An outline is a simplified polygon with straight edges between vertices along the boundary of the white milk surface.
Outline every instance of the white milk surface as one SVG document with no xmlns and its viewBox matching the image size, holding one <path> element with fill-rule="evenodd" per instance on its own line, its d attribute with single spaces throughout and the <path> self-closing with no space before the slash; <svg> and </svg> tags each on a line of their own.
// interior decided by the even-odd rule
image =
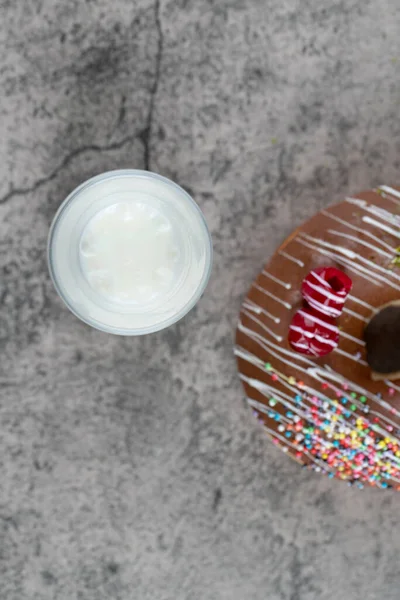
<svg viewBox="0 0 400 600">
<path fill-rule="evenodd" d="M 183 189 L 167 179 L 155 174 L 142 171 L 126 170 L 104 173 L 86 182 L 72 192 L 59 209 L 50 231 L 48 251 L 50 272 L 58 293 L 70 309 L 85 322 L 104 331 L 125 335 L 138 335 L 159 330 L 177 321 L 192 308 L 204 290 L 211 270 L 212 248 L 208 229 L 199 208 Z"/>
<path fill-rule="evenodd" d="M 174 238 L 174 231 L 171 223 L 165 215 L 152 206 L 144 202 L 131 201 L 114 204 L 102 210 L 90 220 L 83 232 L 80 244 L 80 259 L 84 275 L 93 289 L 99 294 L 118 303 L 148 304 L 162 294 L 166 294 L 171 288 L 178 273 L 179 247 Z"/>
</svg>

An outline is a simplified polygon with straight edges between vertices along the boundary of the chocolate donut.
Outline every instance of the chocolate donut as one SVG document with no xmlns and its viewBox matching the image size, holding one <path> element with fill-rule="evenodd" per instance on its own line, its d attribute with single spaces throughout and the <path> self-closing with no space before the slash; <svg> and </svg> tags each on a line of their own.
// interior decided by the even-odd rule
<svg viewBox="0 0 400 600">
<path fill-rule="evenodd" d="M 395 333 L 387 343 L 388 329 L 400 331 L 400 248 L 400 190 L 386 186 L 374 190 L 364 192 L 320 212 L 293 233 L 274 254 L 252 285 L 242 305 L 236 336 L 235 353 L 248 404 L 276 445 L 302 465 L 362 488 L 366 484 L 382 488 L 400 489 L 400 383 L 395 378 L 400 374 L 400 336 L 397 347 Z M 288 342 L 289 327 L 295 313 L 306 305 L 301 293 L 302 282 L 310 271 L 323 266 L 336 267 L 352 279 L 353 286 L 337 322 L 339 329 L 339 345 L 328 354 L 319 358 L 296 352 Z M 384 311 L 379 316 L 380 308 L 393 304 L 394 308 L 385 313 L 392 320 L 386 324 Z M 398 369 L 394 352 L 399 356 Z M 370 365 L 367 361 L 366 340 Z"/>
</svg>

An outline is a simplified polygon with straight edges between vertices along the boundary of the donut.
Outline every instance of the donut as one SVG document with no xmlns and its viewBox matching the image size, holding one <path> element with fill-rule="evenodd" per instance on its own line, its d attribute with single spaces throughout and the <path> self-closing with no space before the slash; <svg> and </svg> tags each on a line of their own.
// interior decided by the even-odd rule
<svg viewBox="0 0 400 600">
<path fill-rule="evenodd" d="M 400 346 L 400 189 L 383 185 L 376 189 L 363 192 L 321 211 L 293 232 L 277 250 L 253 283 L 241 307 L 234 351 L 247 402 L 258 420 L 275 445 L 302 466 L 362 488 L 368 485 L 383 489 L 400 489 Z M 340 300 L 341 281 L 333 295 L 320 275 L 338 271 L 349 284 Z M 300 325 L 305 319 L 311 328 L 305 334 Z M 321 293 L 333 302 L 321 302 Z M 321 313 L 327 305 L 331 306 L 326 314 Z M 308 346 L 311 338 L 317 344 Z"/>
</svg>

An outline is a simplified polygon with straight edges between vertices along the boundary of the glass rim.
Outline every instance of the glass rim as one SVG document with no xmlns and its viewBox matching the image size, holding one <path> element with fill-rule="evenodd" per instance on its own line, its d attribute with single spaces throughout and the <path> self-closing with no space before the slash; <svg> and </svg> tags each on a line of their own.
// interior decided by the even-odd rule
<svg viewBox="0 0 400 600">
<path fill-rule="evenodd" d="M 117 169 L 98 174 L 84 181 L 70 192 L 60 205 L 54 216 L 49 230 L 47 242 L 47 260 L 49 273 L 57 294 L 69 310 L 79 319 L 88 325 L 103 332 L 124 336 L 139 336 L 157 332 L 167 328 L 182 319 L 198 302 L 206 288 L 211 275 L 213 262 L 213 248 L 211 235 L 205 218 L 199 206 L 186 190 L 168 178 L 153 172 L 139 169 Z M 57 278 L 52 259 L 52 250 L 55 231 L 65 210 L 79 195 L 85 189 L 92 186 L 101 181 L 132 176 L 140 178 L 159 180 L 183 195 L 195 210 L 202 224 L 205 234 L 205 251 L 206 255 L 204 271 L 194 294 L 188 301 L 177 313 L 154 325 L 150 325 L 142 328 L 122 328 L 109 326 L 96 320 L 84 317 L 68 299 L 63 292 Z"/>
</svg>

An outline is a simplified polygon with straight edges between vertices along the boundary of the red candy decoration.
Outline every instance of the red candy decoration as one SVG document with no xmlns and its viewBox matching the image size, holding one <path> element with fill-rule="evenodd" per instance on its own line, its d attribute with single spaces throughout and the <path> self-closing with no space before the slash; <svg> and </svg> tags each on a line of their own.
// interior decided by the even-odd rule
<svg viewBox="0 0 400 600">
<path fill-rule="evenodd" d="M 335 267 L 322 267 L 311 270 L 303 281 L 301 291 L 304 299 L 309 306 L 299 310 L 293 317 L 289 330 L 289 342 L 292 348 L 300 353 L 318 357 L 328 354 L 338 346 L 339 338 L 339 330 L 335 318 L 341 315 L 344 303 L 352 287 L 352 281 L 347 275 Z M 342 395 L 338 391 L 338 396 Z"/>
<path fill-rule="evenodd" d="M 339 330 L 334 319 L 326 316 L 322 317 L 315 311 L 309 308 L 305 308 L 299 310 L 293 317 L 289 330 L 289 342 L 292 348 L 297 352 L 316 357 L 320 357 L 329 353 L 338 346 L 339 336 Z"/>
<path fill-rule="evenodd" d="M 352 281 L 345 273 L 334 267 L 320 267 L 311 271 L 303 281 L 301 290 L 303 297 L 310 307 L 324 316 L 333 317 L 339 317 L 343 309 L 344 303 L 352 287 Z"/>
</svg>

